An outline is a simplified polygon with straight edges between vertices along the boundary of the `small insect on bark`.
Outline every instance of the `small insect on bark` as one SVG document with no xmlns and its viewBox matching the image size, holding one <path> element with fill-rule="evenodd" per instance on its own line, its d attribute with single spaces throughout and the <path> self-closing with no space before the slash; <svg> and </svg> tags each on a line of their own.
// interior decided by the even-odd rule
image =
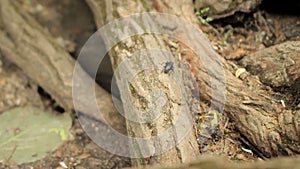
<svg viewBox="0 0 300 169">
<path fill-rule="evenodd" d="M 174 70 L 174 62 L 170 61 L 167 61 L 164 67 L 164 71 L 163 69 L 164 73 L 168 74 L 169 72 Z"/>
</svg>

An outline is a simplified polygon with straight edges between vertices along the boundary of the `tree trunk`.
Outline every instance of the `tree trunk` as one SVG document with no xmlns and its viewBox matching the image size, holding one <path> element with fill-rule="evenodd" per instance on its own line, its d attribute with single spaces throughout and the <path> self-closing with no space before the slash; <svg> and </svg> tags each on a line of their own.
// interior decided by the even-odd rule
<svg viewBox="0 0 300 169">
<path fill-rule="evenodd" d="M 299 132 L 299 110 L 284 110 L 282 104 L 270 97 L 276 94 L 273 91 L 267 88 L 263 85 L 254 77 L 250 76 L 243 81 L 234 76 L 230 65 L 223 60 L 226 80 L 226 103 L 224 111 L 234 122 L 237 128 L 241 134 L 245 143 L 251 147 L 264 157 L 269 157 L 281 155 L 290 155 L 295 153 L 299 153 Z M 199 91 L 210 91 L 212 87 L 206 84 L 210 84 L 209 79 L 209 75 L 206 70 L 202 60 L 194 59 L 190 64 L 198 83 Z M 161 10 L 161 12 L 167 12 L 171 9 L 179 9 L 180 3 L 167 3 L 167 2 L 159 8 L 162 9 L 167 6 L 167 10 Z M 201 92 L 200 97 L 202 101 L 208 102 L 212 99 L 219 99 L 212 97 L 211 92 Z M 295 80 L 296 75 L 291 75 L 297 72 L 293 69 L 300 66 L 296 63 L 290 70 L 291 78 Z M 206 57 L 217 58 L 216 53 L 206 52 Z M 186 13 L 182 16 L 192 16 L 193 11 L 183 11 Z M 210 51 L 211 47 L 210 45 L 202 45 L 206 50 L 204 51 Z M 188 19 L 192 21 L 196 19 L 190 18 Z M 287 134 L 290 131 L 295 134 Z M 172 12 L 174 15 L 178 10 Z M 249 88 L 252 86 L 258 86 L 254 88 Z M 295 48 L 295 45 L 294 45 L 290 47 Z M 203 64 L 200 67 L 199 64 Z"/>
<path fill-rule="evenodd" d="M 287 110 L 279 103 L 271 97 L 275 93 L 252 76 L 242 80 L 234 76 L 233 68 L 221 58 L 221 62 L 216 61 L 220 58 L 213 50 L 204 34 L 195 38 L 193 32 L 182 32 L 201 41 L 199 43 L 202 49 L 201 58 L 207 58 L 211 61 L 211 65 L 205 65 L 206 61 L 191 55 L 193 52 L 189 49 L 183 52 L 180 59 L 170 56 L 163 52 L 157 52 L 155 56 L 146 52 L 143 60 L 129 59 L 136 50 L 155 48 L 169 50 L 161 35 L 149 35 L 137 36 L 122 40 L 121 34 L 113 34 L 122 41 L 111 49 L 111 59 L 123 103 L 125 115 L 129 115 L 137 110 L 151 110 L 151 102 L 154 97 L 161 94 L 155 92 L 154 88 L 166 95 L 166 103 L 165 112 L 156 124 L 147 123 L 141 124 L 126 120 L 127 130 L 131 136 L 144 137 L 155 136 L 162 132 L 175 121 L 179 111 L 192 115 L 196 109 L 188 104 L 193 93 L 194 84 L 190 77 L 188 68 L 183 64 L 179 64 L 178 60 L 187 61 L 197 81 L 201 100 L 206 103 L 223 103 L 222 96 L 215 97 L 213 91 L 217 90 L 216 86 L 211 86 L 212 79 L 226 86 L 226 103 L 224 111 L 236 125 L 237 129 L 241 134 L 244 141 L 266 157 L 299 153 L 299 113 L 299 108 L 294 110 Z M 55 41 L 48 32 L 44 31 L 31 17 L 22 10 L 22 6 L 16 1 L 0 0 L 0 46 L 1 54 L 24 70 L 24 72 L 44 89 L 64 108 L 68 111 L 73 109 L 72 90 L 72 76 L 74 61 Z M 197 26 L 197 20 L 193 14 L 192 1 L 153 1 L 153 5 L 138 1 L 115 1 L 87 0 L 94 13 L 96 22 L 99 27 L 117 17 L 124 16 L 136 12 L 145 12 L 154 9 L 158 11 L 178 15 L 193 23 Z M 137 164 L 151 163 L 171 164 L 175 162 L 187 162 L 199 155 L 198 147 L 194 132 L 190 131 L 180 144 L 161 155 L 141 160 L 135 160 Z M 96 95 L 98 106 L 103 112 L 106 120 L 110 121 L 111 126 L 119 125 L 120 120 L 115 109 L 109 94 L 96 85 Z M 207 69 L 207 66 L 223 67 L 227 84 L 223 84 L 222 80 Z M 177 136 L 179 131 L 173 128 L 168 141 L 178 143 Z M 131 81 L 123 81 L 125 71 L 137 72 Z M 286 164 L 280 161 L 280 163 L 268 163 L 274 167 L 288 168 L 292 162 Z M 158 153 L 161 146 L 160 142 L 153 142 L 149 150 L 153 150 Z M 133 20 L 134 26 L 130 33 L 139 30 L 143 30 L 143 25 Z M 128 65 L 134 65 L 138 67 L 127 67 L 121 71 L 116 70 L 125 60 Z M 171 73 L 165 63 L 172 60 L 176 69 Z M 140 155 L 143 151 L 139 145 L 135 145 L 133 155 Z M 180 34 L 169 25 L 164 26 L 174 32 L 174 38 L 180 38 Z M 151 65 L 156 69 L 139 71 L 142 65 Z M 290 69 L 289 72 L 295 77 L 299 77 L 297 69 Z M 82 69 L 79 73 L 83 80 L 87 77 Z M 85 112 L 90 112 L 82 106 L 78 111 Z M 105 43 L 109 44 L 112 39 L 107 38 Z M 195 99 L 191 102 L 199 103 L 199 100 Z M 115 33 L 117 28 L 109 31 Z M 95 113 L 93 118 L 99 119 Z M 157 106 L 163 106 L 158 101 Z M 225 163 L 219 164 L 225 168 Z M 176 87 L 182 89 L 181 93 Z M 182 98 L 178 94 L 183 94 Z M 184 45 L 179 43 L 185 49 Z M 255 86 L 255 88 L 248 87 Z"/>
<path fill-rule="evenodd" d="M 249 13 L 255 9 L 261 4 L 262 0 L 229 0 L 231 1 L 225 0 L 195 0 L 195 6 L 196 10 L 200 10 L 205 8 L 209 8 L 209 9 L 206 14 L 205 12 L 203 15 L 211 17 L 214 19 L 224 18 L 232 15 L 237 12 L 240 12 Z"/>
<path fill-rule="evenodd" d="M 198 146 L 192 124 L 191 117 L 194 112 L 189 106 L 184 98 L 189 98 L 188 94 L 192 91 L 181 91 L 177 89 L 190 89 L 189 85 L 194 83 L 190 80 L 183 83 L 182 78 L 188 70 L 184 65 L 178 66 L 173 56 L 169 56 L 163 52 L 158 52 L 146 51 L 150 49 L 168 49 L 160 35 L 149 34 L 141 36 L 135 36 L 127 38 L 123 35 L 134 35 L 141 30 L 147 32 L 144 24 L 155 25 L 155 21 L 142 17 L 137 16 L 136 19 L 129 20 L 130 24 L 121 26 L 129 26 L 130 28 L 121 31 L 117 24 L 107 30 L 106 35 L 114 35 L 109 37 L 102 35 L 108 46 L 113 46 L 110 53 L 112 63 L 123 106 L 125 116 L 127 117 L 126 124 L 129 135 L 133 137 L 144 138 L 150 137 L 151 139 L 139 142 L 133 139 L 131 143 L 132 149 L 131 156 L 140 159 L 132 159 L 133 164 L 138 165 L 152 164 L 156 163 L 164 165 L 170 165 L 179 162 L 188 162 L 199 155 Z M 119 4 L 112 7 L 107 0 L 104 6 L 103 1 L 93 0 L 87 0 L 93 12 L 99 28 L 107 21 L 111 21 L 115 18 L 111 14 L 116 14 L 120 16 L 125 16 L 132 13 L 145 11 L 145 8 L 152 8 L 146 4 L 143 4 L 139 1 L 135 2 L 131 1 L 114 1 L 113 4 Z M 164 70 L 164 66 L 167 62 L 173 60 L 177 70 L 171 72 L 172 75 L 168 74 L 169 70 Z M 190 130 L 186 131 L 186 136 L 181 140 L 182 128 L 188 129 L 188 124 L 185 123 L 190 123 Z M 178 127 L 175 125 L 181 117 L 187 119 Z M 160 113 L 160 116 L 153 123 L 152 116 L 156 113 Z M 161 99 L 164 94 L 165 104 L 153 99 Z M 106 15 L 98 11 L 107 11 Z M 145 123 L 139 123 L 141 119 L 145 120 Z M 134 52 L 146 50 L 137 54 Z M 145 119 L 144 116 L 150 116 Z M 136 22 L 141 20 L 142 23 Z M 120 43 L 116 43 L 119 39 Z M 174 79 L 179 80 L 175 82 Z"/>
<path fill-rule="evenodd" d="M 283 88 L 289 87 L 296 92 L 300 92 L 300 81 L 299 83 L 300 75 L 300 41 L 290 41 L 284 43 L 267 48 L 256 52 L 244 57 L 240 62 L 249 71 L 253 74 L 258 76 L 263 83 L 267 85 L 278 89 Z"/>
<path fill-rule="evenodd" d="M 203 48 L 202 57 L 212 59 L 212 66 L 223 66 L 226 79 L 226 103 L 224 111 L 234 122 L 238 130 L 241 134 L 242 140 L 256 151 L 256 152 L 265 157 L 269 157 L 281 155 L 290 155 L 295 153 L 299 153 L 299 136 L 295 135 L 292 137 L 286 135 L 285 129 L 281 128 L 285 124 L 280 124 L 283 115 L 286 111 L 280 103 L 270 97 L 275 94 L 272 90 L 264 86 L 254 76 L 248 76 L 244 81 L 234 76 L 234 72 L 237 67 L 233 67 L 221 59 L 221 62 L 217 62 L 218 55 L 212 49 L 207 39 L 203 38 L 200 44 Z M 207 103 L 216 102 L 214 103 L 222 102 L 222 97 L 217 97 L 213 96 L 214 86 L 210 86 L 212 78 L 215 81 L 222 81 L 216 77 L 211 77 L 211 72 L 208 72 L 203 61 L 197 58 L 189 60 L 192 57 L 185 57 L 181 57 L 190 63 L 190 67 L 197 79 L 201 100 Z M 192 8 L 192 1 L 187 1 L 183 2 L 153 1 L 153 7 L 160 12 L 165 12 L 178 15 L 197 25 L 197 20 L 193 14 L 193 10 L 187 10 Z M 125 16 L 134 12 L 144 12 L 153 9 L 149 5 L 145 7 L 140 1 L 129 3 L 113 2 L 114 6 L 109 11 L 120 16 Z M 126 48 L 121 51 L 114 48 L 114 53 L 111 58 L 114 68 L 116 68 L 123 58 L 121 57 L 124 51 L 128 52 Z M 298 119 L 299 112 L 289 110 L 289 115 L 284 117 L 288 117 Z M 97 0 L 87 0 L 92 9 L 102 9 L 100 6 L 95 7 Z M 141 38 L 140 41 L 133 41 L 133 46 L 144 41 L 147 45 L 149 41 Z M 95 20 L 101 19 L 101 16 L 94 10 Z M 128 130 L 135 131 L 140 130 L 137 128 L 133 130 L 128 122 Z M 144 91 L 143 87 L 139 88 L 134 88 L 139 94 L 139 90 Z M 122 96 L 122 90 L 129 90 L 120 86 Z M 296 126 L 295 133 L 299 133 L 299 129 Z M 125 57 L 128 57 L 133 52 L 129 52 Z M 106 15 L 106 18 L 111 15 L 111 13 Z M 122 72 L 117 76 L 122 77 Z M 184 53 L 194 53 L 192 51 L 186 52 Z M 157 43 L 152 40 L 151 43 Z M 183 33 L 189 34 L 188 31 Z M 191 33 L 191 37 L 195 36 Z M 98 25 L 99 28 L 103 25 Z M 103 8 L 101 11 L 105 11 Z M 175 37 L 180 35 L 175 35 Z"/>
<path fill-rule="evenodd" d="M 22 9 L 22 5 L 16 1 L 4 0 L 0 0 L 0 51 L 2 55 L 22 69 L 25 73 L 27 75 L 47 92 L 62 107 L 68 112 L 73 111 L 74 109 L 72 93 L 72 83 L 75 61 L 54 39 L 49 32 L 45 31 L 35 20 Z M 99 109 L 102 109 L 103 117 L 111 125 L 126 133 L 122 124 L 122 118 L 114 113 L 118 113 L 117 112 L 113 105 L 110 94 L 96 85 L 95 88 L 95 93 Z M 81 107 L 77 107 L 77 111 L 90 116 L 89 119 L 103 121 L 95 112 L 91 112 L 87 106 L 83 106 Z M 90 79 L 86 73 L 78 66 L 78 77 L 84 79 Z M 86 102 L 87 99 L 82 94 L 81 99 Z"/>
</svg>

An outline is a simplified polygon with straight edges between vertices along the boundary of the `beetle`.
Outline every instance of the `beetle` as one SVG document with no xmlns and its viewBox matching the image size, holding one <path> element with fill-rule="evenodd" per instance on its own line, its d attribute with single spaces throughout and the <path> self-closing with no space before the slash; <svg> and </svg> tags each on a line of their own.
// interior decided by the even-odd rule
<svg viewBox="0 0 300 169">
<path fill-rule="evenodd" d="M 174 62 L 170 61 L 167 61 L 164 67 L 163 72 L 167 74 L 171 71 L 175 70 L 174 69 Z"/>
</svg>

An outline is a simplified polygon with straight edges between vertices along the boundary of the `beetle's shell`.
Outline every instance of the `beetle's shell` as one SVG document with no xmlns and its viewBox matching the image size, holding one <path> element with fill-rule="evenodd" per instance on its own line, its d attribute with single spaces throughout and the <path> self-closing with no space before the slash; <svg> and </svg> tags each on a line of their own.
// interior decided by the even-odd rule
<svg viewBox="0 0 300 169">
<path fill-rule="evenodd" d="M 166 63 L 164 67 L 164 73 L 168 73 L 174 69 L 174 62 L 170 61 L 166 62 Z"/>
</svg>

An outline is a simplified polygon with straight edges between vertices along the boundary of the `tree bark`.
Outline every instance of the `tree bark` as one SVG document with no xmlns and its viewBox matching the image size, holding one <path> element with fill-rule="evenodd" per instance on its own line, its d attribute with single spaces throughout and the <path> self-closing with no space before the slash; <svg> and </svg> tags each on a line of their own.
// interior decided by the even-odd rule
<svg viewBox="0 0 300 169">
<path fill-rule="evenodd" d="M 195 9 L 200 10 L 205 8 L 209 8 L 208 12 L 203 15 L 211 17 L 217 19 L 227 17 L 232 15 L 237 12 L 240 12 L 249 13 L 259 6 L 261 4 L 262 0 L 215 0 L 195 0 Z"/>
<path fill-rule="evenodd" d="M 155 25 L 154 21 L 141 17 L 136 20 L 132 19 L 128 25 L 121 25 L 129 28 L 120 33 L 120 27 L 117 25 L 112 27 L 106 35 L 115 35 L 110 37 L 104 36 L 106 43 L 113 46 L 110 53 L 112 65 L 115 72 L 116 81 L 118 86 L 123 104 L 124 113 L 128 118 L 126 121 L 127 129 L 130 136 L 143 138 L 152 137 L 153 139 L 146 143 L 140 142 L 137 143 L 133 141 L 131 144 L 133 152 L 131 152 L 133 157 L 148 157 L 143 159 L 132 159 L 132 164 L 137 165 L 154 164 L 169 165 L 180 162 L 188 162 L 199 155 L 198 144 L 192 127 L 191 131 L 186 132 L 187 136 L 180 141 L 178 137 L 180 137 L 181 131 L 177 128 L 173 126 L 181 116 L 180 114 L 187 114 L 191 116 L 193 113 L 185 99 L 189 96 L 179 97 L 183 94 L 189 93 L 191 91 L 181 91 L 177 89 L 185 88 L 193 82 L 183 83 L 182 78 L 187 70 L 183 65 L 171 74 L 178 81 L 174 82 L 174 79 L 170 78 L 169 74 L 164 73 L 164 64 L 174 58 L 168 56 L 163 52 L 155 52 L 155 57 L 151 51 L 144 53 L 142 52 L 138 54 L 140 58 L 137 57 L 135 52 L 150 49 L 168 49 L 160 36 L 152 34 L 140 36 L 134 36 L 125 40 L 122 35 L 132 35 L 142 30 L 146 32 L 144 24 Z M 130 14 L 145 11 L 152 8 L 148 4 L 144 4 L 140 1 L 108 1 L 103 5 L 104 1 L 94 0 L 86 0 L 93 11 L 99 28 L 107 21 L 111 21 L 117 17 L 124 17 Z M 150 117 L 146 123 L 140 123 L 130 119 L 132 117 L 137 117 L 143 119 L 143 116 L 154 116 L 155 113 L 161 113 L 161 116 L 153 123 Z M 167 97 L 166 104 L 152 100 L 161 94 Z M 166 143 L 173 145 L 167 152 L 165 149 Z M 100 11 L 107 11 L 106 15 L 98 12 Z M 114 43 L 117 39 L 121 41 L 118 44 Z M 193 123 L 189 118 L 187 122 Z M 163 110 L 157 108 L 157 107 L 165 108 Z M 116 4 L 112 7 L 110 3 Z M 171 128 L 170 132 L 165 131 Z M 116 13 L 116 17 L 111 15 Z M 104 21 L 98 21 L 104 18 Z M 142 24 L 136 21 L 142 21 Z M 154 93 L 158 91 L 162 92 L 160 93 Z M 102 2 L 102 6 L 98 5 Z M 163 137 L 158 137 L 164 135 Z"/>
<path fill-rule="evenodd" d="M 215 65 L 224 67 L 224 69 L 226 80 L 226 103 L 224 111 L 234 122 L 238 130 L 241 134 L 242 140 L 259 154 L 265 157 L 269 157 L 281 155 L 290 155 L 295 153 L 299 153 L 299 136 L 295 135 L 292 137 L 285 135 L 287 129 L 281 127 L 286 125 L 281 123 L 287 116 L 290 120 L 285 121 L 298 121 L 299 111 L 289 111 L 289 115 L 282 117 L 282 115 L 286 113 L 282 105 L 269 96 L 276 95 L 271 89 L 264 86 L 254 76 L 248 76 L 244 81 L 234 76 L 234 72 L 237 67 L 232 68 L 224 59 L 218 64 L 215 60 Z M 192 61 L 187 59 L 193 72 L 197 79 L 199 90 L 201 91 L 200 96 L 201 100 L 207 103 L 210 103 L 212 99 L 216 102 L 223 101 L 213 97 L 211 91 L 215 90 L 213 86 L 210 86 L 211 77 L 216 81 L 221 80 L 216 77 L 212 77 L 210 75 L 201 61 L 195 57 Z M 184 3 L 180 1 L 176 2 L 162 1 L 154 1 L 152 5 L 157 10 L 161 12 L 165 12 L 178 15 L 192 22 L 197 26 L 197 20 L 193 14 L 193 10 L 185 10 L 188 9 L 192 9 L 190 1 Z M 213 60 L 219 57 L 212 49 L 207 39 L 204 39 L 201 44 L 204 50 L 203 55 Z M 120 10 L 116 12 L 119 16 L 125 16 L 131 12 L 144 12 L 152 8 L 141 8 L 141 2 L 138 1 L 132 4 L 131 9 L 134 11 L 126 11 L 125 14 L 120 12 L 126 10 Z M 113 9 L 127 9 L 126 3 L 116 3 Z M 112 57 L 113 63 L 116 63 L 118 52 L 116 52 L 117 54 Z M 94 13 L 96 20 L 100 18 L 94 10 Z M 299 133 L 298 127 L 295 128 L 295 133 Z M 93 1 L 89 0 L 91 6 Z M 190 32 L 184 32 L 188 34 Z M 294 120 L 289 118 L 295 118 Z"/>
<path fill-rule="evenodd" d="M 22 69 L 26 75 L 27 75 L 47 92 L 62 107 L 68 112 L 73 111 L 74 109 L 72 93 L 72 83 L 75 60 L 65 51 L 63 47 L 59 46 L 50 33 L 45 30 L 28 14 L 22 9 L 22 5 L 18 1 L 0 0 L 0 51 L 2 55 Z M 117 112 L 113 105 L 110 94 L 103 89 L 96 85 L 95 88 L 95 93 L 98 105 L 108 123 L 117 128 L 125 133 L 121 117 L 114 114 Z M 82 113 L 89 114 L 91 119 L 103 121 L 96 113 L 89 112 L 88 107 L 82 107 L 76 110 Z M 78 72 L 79 76 L 83 79 L 89 78 L 87 74 L 79 67 Z M 88 100 L 84 98 L 80 98 L 83 100 Z"/>
<path fill-rule="evenodd" d="M 224 67 L 227 97 L 226 104 L 224 111 L 236 125 L 237 129 L 246 143 L 257 149 L 263 156 L 268 157 L 299 153 L 299 108 L 294 110 L 285 110 L 282 105 L 269 96 L 276 95 L 273 91 L 263 85 L 251 75 L 242 80 L 234 76 L 233 68 L 222 59 L 220 63 L 213 59 L 220 58 L 212 49 L 204 35 L 200 37 L 203 50 L 202 55 L 215 61 L 214 65 Z M 0 46 L 1 54 L 24 70 L 25 73 L 43 88 L 63 107 L 68 111 L 73 109 L 72 98 L 72 77 L 73 67 L 75 63 L 62 47 L 58 46 L 49 33 L 44 30 L 28 15 L 22 9 L 21 5 L 14 1 L 0 0 Z M 125 106 L 135 100 L 134 107 L 147 108 L 147 95 L 152 92 L 154 88 L 162 89 L 167 96 L 172 96 L 167 99 L 168 106 L 166 110 L 171 113 L 165 116 L 168 122 L 172 122 L 170 114 L 175 114 L 175 109 L 180 107 L 190 114 L 192 109 L 186 105 L 186 100 L 177 98 L 178 91 L 173 90 L 174 83 L 170 82 L 169 76 L 179 79 L 186 75 L 187 68 L 175 62 L 176 69 L 172 75 L 163 73 L 164 66 L 147 56 L 143 61 L 128 61 L 132 64 L 140 66 L 144 63 L 153 63 L 160 71 L 145 72 L 140 73 L 130 83 L 130 88 L 121 85 L 123 75 L 120 71 L 116 73 L 117 81 L 121 90 L 121 98 Z M 180 1 L 176 2 L 162 1 L 153 1 L 153 4 L 146 4 L 139 1 L 130 2 L 124 1 L 116 1 L 112 2 L 96 0 L 87 0 L 93 11 L 99 28 L 116 17 L 125 16 L 131 13 L 149 11 L 153 8 L 161 12 L 166 12 L 182 16 L 197 26 L 197 20 L 193 14 L 192 5 L 191 1 L 185 1 L 184 6 Z M 140 49 L 157 47 L 169 50 L 159 35 L 146 35 L 144 36 L 130 38 L 113 47 L 111 54 L 112 65 L 115 69 L 135 51 Z M 193 131 L 179 145 L 162 155 L 155 157 L 151 157 L 142 161 L 135 161 L 139 164 L 148 163 L 155 163 L 170 164 L 174 162 L 185 162 L 190 161 L 190 156 L 199 156 L 198 148 Z M 211 84 L 210 78 L 219 81 L 218 77 L 212 77 L 201 60 L 196 57 L 189 56 L 192 51 L 185 51 L 182 56 L 182 60 L 189 62 L 189 66 L 197 80 L 201 100 L 209 104 L 213 98 L 217 102 L 222 102 L 218 97 L 214 98 L 211 92 L 216 89 Z M 111 126 L 118 125 L 113 119 L 119 118 L 108 93 L 96 86 L 96 96 L 99 109 L 104 110 L 106 119 L 111 120 Z M 158 124 L 146 126 L 126 121 L 129 134 L 142 137 L 155 135 L 164 129 Z M 170 59 L 163 53 L 158 53 L 159 57 L 166 62 Z M 131 111 L 130 107 L 124 106 L 125 114 Z M 298 69 L 289 69 L 292 74 L 297 74 Z M 134 30 L 142 27 L 138 23 Z M 82 76 L 86 77 L 85 73 L 81 70 Z M 282 167 L 276 163 L 275 167 Z M 125 96 L 130 93 L 129 99 Z M 89 110 L 80 109 L 84 112 Z M 132 72 L 138 70 L 133 68 Z M 150 76 L 145 76 L 147 72 Z"/>
<path fill-rule="evenodd" d="M 234 122 L 244 141 L 247 144 L 264 157 L 269 157 L 281 155 L 289 155 L 299 153 L 299 114 L 299 110 L 284 110 L 283 106 L 270 96 L 276 95 L 274 92 L 263 85 L 255 77 L 250 76 L 243 81 L 234 76 L 234 74 L 231 67 L 223 58 L 221 62 L 223 64 L 224 68 L 226 80 L 226 103 L 224 111 Z M 200 93 L 201 102 L 202 101 L 210 103 L 212 99 L 219 99 L 212 97 L 212 92 L 202 92 L 214 90 L 213 86 L 209 86 L 209 75 L 205 69 L 203 62 L 196 59 L 189 60 L 190 66 L 197 80 Z M 181 9 L 184 5 L 181 6 L 181 3 L 175 3 L 164 1 L 160 7 L 160 12 L 169 12 L 176 15 L 178 11 L 183 11 L 183 10 L 170 10 L 173 9 Z M 204 56 L 212 58 L 218 58 L 216 53 L 211 51 L 211 45 L 202 45 L 205 51 Z M 189 16 L 189 21 L 196 21 L 195 16 L 191 10 L 184 10 L 183 18 L 184 17 Z M 293 68 L 289 72 L 296 72 Z M 290 131 L 295 134 L 286 134 Z M 195 26 L 200 23 L 194 22 Z M 293 80 L 296 76 L 292 76 Z M 292 67 L 298 67 L 296 65 Z"/>
<path fill-rule="evenodd" d="M 253 53 L 249 55 L 244 57 L 240 62 L 247 70 L 253 74 L 258 76 L 263 83 L 269 86 L 276 88 L 282 88 L 289 87 L 296 91 L 296 92 L 300 92 L 300 86 L 299 82 L 300 76 L 300 41 L 290 41 L 284 43 L 273 46 Z"/>
</svg>

